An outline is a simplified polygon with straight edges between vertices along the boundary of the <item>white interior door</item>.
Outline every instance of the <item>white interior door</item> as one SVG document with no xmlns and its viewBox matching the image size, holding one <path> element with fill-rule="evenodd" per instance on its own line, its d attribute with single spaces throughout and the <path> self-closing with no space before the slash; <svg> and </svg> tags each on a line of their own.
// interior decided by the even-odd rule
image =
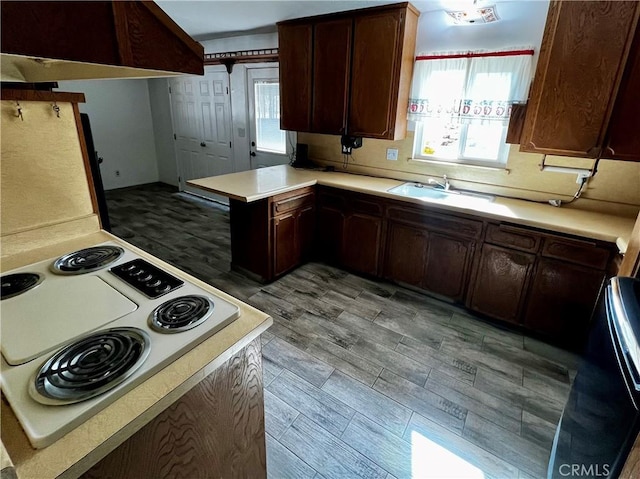
<svg viewBox="0 0 640 479">
<path fill-rule="evenodd" d="M 181 190 L 218 200 L 223 198 L 185 184 L 188 180 L 225 174 L 234 172 L 233 151 L 231 136 L 231 115 L 228 74 L 224 72 L 207 72 L 204 77 L 194 76 L 186 76 L 175 78 L 170 80 L 176 156 L 180 179 L 179 184 Z"/>
<path fill-rule="evenodd" d="M 251 68 L 247 67 L 247 90 L 249 117 L 250 143 L 250 163 L 252 169 L 289 163 L 290 159 L 289 155 L 292 149 L 293 139 L 293 134 L 280 129 L 280 104 L 278 68 Z"/>
</svg>

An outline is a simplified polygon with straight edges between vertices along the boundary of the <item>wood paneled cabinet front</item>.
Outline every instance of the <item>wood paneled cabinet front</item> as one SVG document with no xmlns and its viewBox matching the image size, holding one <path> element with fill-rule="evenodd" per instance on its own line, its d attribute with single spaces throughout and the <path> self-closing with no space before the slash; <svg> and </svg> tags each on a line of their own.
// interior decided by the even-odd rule
<svg viewBox="0 0 640 479">
<path fill-rule="evenodd" d="M 638 104 L 637 83 L 622 90 L 621 94 L 636 103 L 631 107 L 632 115 L 627 110 L 629 103 L 618 103 L 617 112 L 610 123 L 613 107 L 625 69 L 630 70 L 627 75 L 637 79 L 637 51 L 628 56 L 640 12 L 640 2 L 553 0 L 550 5 L 535 76 L 532 86 L 521 139 L 520 151 L 581 157 L 616 157 L 616 142 L 629 145 L 626 136 L 617 134 L 616 129 L 625 132 L 628 126 L 620 118 L 629 119 L 633 138 L 638 128 L 637 112 Z M 607 131 L 613 128 L 611 151 L 603 151 Z M 619 149 L 621 158 L 638 159 L 638 151 L 630 156 L 622 145 Z"/>
<path fill-rule="evenodd" d="M 316 226 L 315 189 L 310 187 L 297 190 L 254 202 L 246 203 L 235 200 L 230 200 L 230 226 L 231 232 L 232 268 L 251 273 L 251 275 L 262 281 L 270 281 L 308 260 L 313 254 Z"/>
<path fill-rule="evenodd" d="M 406 136 L 406 113 L 412 73 L 419 12 L 407 2 L 379 7 L 286 21 L 278 24 L 281 109 L 281 129 L 328 134 L 347 134 L 355 136 L 396 140 Z"/>
<path fill-rule="evenodd" d="M 526 298 L 527 290 L 536 259 L 536 255 L 485 243 L 482 248 L 477 274 L 469 291 L 468 308 L 494 318 L 517 324 L 521 323 L 521 312 Z"/>
<path fill-rule="evenodd" d="M 320 257 L 332 263 L 340 265 L 350 270 L 373 276 L 380 275 L 379 259 L 383 249 L 383 202 L 371 196 L 337 190 L 330 188 L 321 188 L 318 195 L 318 241 Z"/>
<path fill-rule="evenodd" d="M 482 230 L 482 222 L 436 213 L 430 213 L 425 210 L 392 205 L 387 209 L 388 227 L 383 274 L 386 278 L 410 284 L 457 301 L 463 301 L 476 245 L 476 241 Z"/>
</svg>

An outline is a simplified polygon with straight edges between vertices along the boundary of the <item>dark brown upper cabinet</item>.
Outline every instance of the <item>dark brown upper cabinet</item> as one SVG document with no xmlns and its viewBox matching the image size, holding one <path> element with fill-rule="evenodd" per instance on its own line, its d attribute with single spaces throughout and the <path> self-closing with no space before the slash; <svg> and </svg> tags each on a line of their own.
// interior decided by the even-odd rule
<svg viewBox="0 0 640 479">
<path fill-rule="evenodd" d="M 629 58 L 629 52 L 640 14 L 640 2 L 594 1 L 551 1 L 544 32 L 536 74 L 531 90 L 520 146 L 521 151 L 580 157 L 610 157 L 603 149 L 610 125 L 616 128 L 616 118 L 629 119 L 629 113 L 619 109 L 617 115 L 611 116 L 628 58 L 632 61 L 637 51 Z M 609 145 L 615 152 L 616 140 L 623 151 L 625 146 L 631 146 L 623 130 L 609 137 L 614 143 Z M 630 119 L 637 132 L 638 121 L 635 115 Z M 630 97 L 635 96 L 637 105 L 638 92 L 626 92 Z"/>
<path fill-rule="evenodd" d="M 281 101 L 281 129 L 328 134 L 347 134 L 355 136 L 397 140 L 406 136 L 406 112 L 411 83 L 419 12 L 409 2 L 288 21 L 278 23 Z"/>
<path fill-rule="evenodd" d="M 313 26 L 309 24 L 288 24 L 280 26 L 278 30 L 279 40 L 279 63 L 281 115 L 281 129 L 292 131 L 310 131 L 311 123 L 312 68 L 312 50 Z M 295 95 L 285 95 L 281 92 L 295 92 Z"/>
<path fill-rule="evenodd" d="M 606 158 L 611 158 L 625 160 L 640 161 L 640 78 L 640 28 L 636 27 L 635 38 L 632 45 L 624 76 L 619 90 L 609 126 L 607 138 L 602 156 Z"/>
</svg>

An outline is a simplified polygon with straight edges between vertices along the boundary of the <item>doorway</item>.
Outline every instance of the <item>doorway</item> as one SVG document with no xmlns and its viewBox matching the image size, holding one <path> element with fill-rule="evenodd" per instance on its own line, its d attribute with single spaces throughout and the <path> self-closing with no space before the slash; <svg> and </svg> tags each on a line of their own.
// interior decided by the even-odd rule
<svg viewBox="0 0 640 479">
<path fill-rule="evenodd" d="M 211 176 L 215 176 L 234 172 L 233 151 L 231 128 L 231 108 L 229 86 L 229 76 L 226 71 L 207 71 L 204 76 L 182 76 L 169 80 L 174 132 L 176 158 L 179 176 L 179 190 L 221 201 L 227 199 L 187 185 L 187 180 Z"/>
<path fill-rule="evenodd" d="M 247 67 L 246 72 L 247 78 L 246 82 L 247 88 L 250 146 L 250 164 L 253 169 L 289 163 L 294 141 L 293 132 L 288 132 L 280 129 L 280 109 L 279 72 L 277 67 L 261 67 L 255 68 Z"/>
</svg>

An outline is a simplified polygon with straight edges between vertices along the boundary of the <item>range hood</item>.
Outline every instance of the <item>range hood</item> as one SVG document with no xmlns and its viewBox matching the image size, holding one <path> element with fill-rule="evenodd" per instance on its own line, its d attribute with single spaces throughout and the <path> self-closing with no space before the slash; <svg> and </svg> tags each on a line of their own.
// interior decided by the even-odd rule
<svg viewBox="0 0 640 479">
<path fill-rule="evenodd" d="M 0 76 L 2 81 L 19 82 L 47 82 L 63 80 L 109 78 L 143 78 L 162 77 L 183 74 L 204 74 L 203 46 L 196 42 L 152 1 L 1 1 L 1 54 Z"/>
</svg>

